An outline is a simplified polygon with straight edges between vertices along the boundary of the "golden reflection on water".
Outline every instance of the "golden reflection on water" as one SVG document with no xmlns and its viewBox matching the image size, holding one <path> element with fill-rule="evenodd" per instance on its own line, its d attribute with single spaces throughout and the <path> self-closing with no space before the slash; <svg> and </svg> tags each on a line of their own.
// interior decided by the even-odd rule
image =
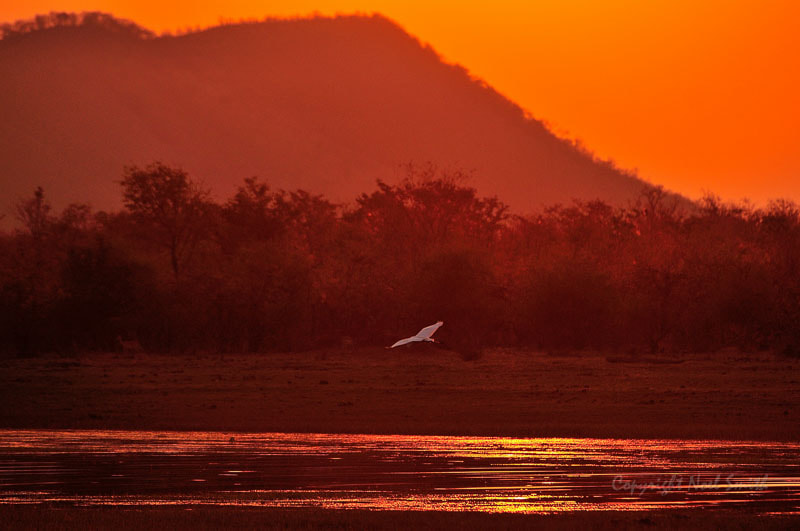
<svg viewBox="0 0 800 531">
<path fill-rule="evenodd" d="M 599 510 L 646 510 L 662 508 L 745 506 L 768 513 L 790 513 L 800 508 L 800 443 L 697 440 L 645 440 L 554 438 L 527 438 L 318 434 L 57 430 L 4 430 L 0 432 L 0 503 L 67 503 L 79 505 L 229 505 L 253 507 L 507 512 L 524 513 Z"/>
</svg>

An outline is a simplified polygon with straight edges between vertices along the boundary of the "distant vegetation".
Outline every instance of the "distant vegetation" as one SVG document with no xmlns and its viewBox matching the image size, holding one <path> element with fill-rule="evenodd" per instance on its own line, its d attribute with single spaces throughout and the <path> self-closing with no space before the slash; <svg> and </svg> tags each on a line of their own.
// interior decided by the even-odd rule
<svg viewBox="0 0 800 531">
<path fill-rule="evenodd" d="M 156 36 L 151 32 L 130 21 L 117 18 L 109 14 L 98 12 L 71 13 L 63 12 L 53 12 L 46 15 L 39 15 L 29 20 L 22 20 L 5 24 L 0 24 L 0 39 L 13 39 L 28 34 L 49 29 L 64 27 L 94 27 L 138 38 L 151 38 Z"/>
<path fill-rule="evenodd" d="M 634 206 L 619 208 L 597 201 L 551 207 L 537 216 L 517 216 L 495 197 L 480 197 L 458 173 L 442 172 L 431 166 L 410 168 L 407 179 L 394 186 L 382 182 L 344 207 L 307 192 L 272 190 L 266 183 L 251 177 L 224 203 L 216 202 L 182 170 L 156 162 L 146 167 L 126 167 L 121 183 L 125 208 L 118 212 L 92 212 L 86 205 L 71 205 L 60 212 L 53 211 L 42 188 L 18 202 L 16 214 L 23 228 L 0 236 L 0 349 L 8 355 L 33 355 L 41 352 L 118 349 L 118 338 L 138 341 L 148 350 L 170 352 L 193 350 L 267 352 L 339 346 L 345 338 L 357 345 L 384 345 L 440 318 L 447 324 L 438 334 L 457 351 L 466 352 L 489 346 L 516 346 L 547 349 L 598 349 L 618 352 L 711 351 L 724 347 L 794 351 L 800 343 L 800 210 L 792 202 L 778 201 L 764 209 L 725 204 L 710 196 L 688 212 L 657 188 L 645 192 Z"/>
</svg>

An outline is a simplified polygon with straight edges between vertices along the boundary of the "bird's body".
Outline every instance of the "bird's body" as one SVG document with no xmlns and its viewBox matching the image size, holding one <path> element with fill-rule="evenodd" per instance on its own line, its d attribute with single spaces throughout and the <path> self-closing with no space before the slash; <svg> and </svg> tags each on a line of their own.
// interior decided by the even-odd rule
<svg viewBox="0 0 800 531">
<path fill-rule="evenodd" d="M 398 341 L 389 347 L 389 349 L 393 348 L 414 342 L 437 342 L 432 337 L 435 332 L 443 325 L 443 321 L 438 321 L 438 322 L 422 329 L 415 335 Z"/>
</svg>

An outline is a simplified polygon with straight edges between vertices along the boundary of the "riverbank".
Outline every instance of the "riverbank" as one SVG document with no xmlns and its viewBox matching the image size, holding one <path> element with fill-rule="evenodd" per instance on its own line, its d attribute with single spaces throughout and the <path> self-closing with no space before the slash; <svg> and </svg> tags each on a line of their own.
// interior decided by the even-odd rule
<svg viewBox="0 0 800 531">
<path fill-rule="evenodd" d="M 408 350 L 369 349 L 299 353 L 251 355 L 86 354 L 73 357 L 50 356 L 41 358 L 0 360 L 0 428 L 80 428 L 278 432 L 370 433 L 641 438 L 691 438 L 793 440 L 800 438 L 800 360 L 763 354 L 719 353 L 661 357 L 670 364 L 593 354 L 555 356 L 537 352 L 494 350 L 475 361 L 464 361 L 455 354 L 422 345 Z"/>
<path fill-rule="evenodd" d="M 240 529 L 340 529 L 344 530 L 381 529 L 484 529 L 511 530 L 536 528 L 558 530 L 587 529 L 666 529 L 687 528 L 700 529 L 721 528 L 735 530 L 765 530 L 796 529 L 798 516 L 766 517 L 740 511 L 726 512 L 695 510 L 683 510 L 648 512 L 625 512 L 611 511 L 542 515 L 428 512 L 370 511 L 330 511 L 315 509 L 275 509 L 191 506 L 179 507 L 108 507 L 0 506 L 0 521 L 9 529 L 21 530 L 46 529 L 191 529 L 195 530 Z"/>
</svg>

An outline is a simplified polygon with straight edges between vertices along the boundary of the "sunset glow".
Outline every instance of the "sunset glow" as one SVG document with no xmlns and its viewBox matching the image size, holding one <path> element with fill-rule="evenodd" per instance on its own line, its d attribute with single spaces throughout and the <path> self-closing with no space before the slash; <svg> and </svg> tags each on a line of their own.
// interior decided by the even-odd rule
<svg viewBox="0 0 800 531">
<path fill-rule="evenodd" d="M 51 11 L 99 10 L 129 19 L 158 32 L 204 27 L 228 20 L 323 13 L 379 12 L 397 21 L 412 34 L 431 45 L 448 61 L 460 64 L 552 127 L 557 134 L 579 139 L 600 157 L 613 159 L 622 167 L 638 170 L 641 177 L 696 198 L 706 190 L 734 200 L 746 197 L 760 203 L 779 196 L 800 199 L 800 155 L 795 147 L 800 139 L 800 107 L 796 95 L 800 72 L 797 62 L 800 40 L 795 30 L 800 6 L 787 0 L 748 0 L 691 2 L 687 0 L 649 2 L 572 0 L 564 2 L 529 2 L 504 0 L 490 4 L 474 2 L 430 2 L 334 0 L 261 2 L 248 0 L 193 2 L 182 0 L 171 2 L 112 0 L 12 0 L 0 6 L 0 20 L 11 21 Z"/>
<path fill-rule="evenodd" d="M 800 4 L 786 0 L 500 0 L 496 2 L 392 0 L 4 0 L 0 12 L 0 522 L 13 529 L 396 529 L 790 528 L 800 528 L 800 102 Z"/>
</svg>

